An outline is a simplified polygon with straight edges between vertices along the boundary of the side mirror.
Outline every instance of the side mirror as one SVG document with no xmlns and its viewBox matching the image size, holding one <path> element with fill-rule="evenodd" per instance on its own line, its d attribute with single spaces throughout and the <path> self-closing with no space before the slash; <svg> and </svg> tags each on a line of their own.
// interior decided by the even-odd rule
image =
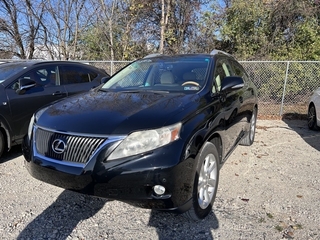
<svg viewBox="0 0 320 240">
<path fill-rule="evenodd" d="M 107 82 L 111 77 L 110 76 L 108 77 L 103 77 L 100 81 L 101 84 L 103 84 Z"/>
<path fill-rule="evenodd" d="M 35 86 L 36 86 L 36 82 L 34 80 L 22 78 L 18 80 L 19 84 L 19 89 L 16 90 L 17 94 L 21 95 L 25 93 L 27 89 L 31 88 Z"/>
<path fill-rule="evenodd" d="M 244 86 L 244 82 L 242 78 L 237 76 L 229 76 L 224 78 L 221 84 L 221 91 L 225 92 L 229 92 L 234 91 L 240 89 Z"/>
</svg>

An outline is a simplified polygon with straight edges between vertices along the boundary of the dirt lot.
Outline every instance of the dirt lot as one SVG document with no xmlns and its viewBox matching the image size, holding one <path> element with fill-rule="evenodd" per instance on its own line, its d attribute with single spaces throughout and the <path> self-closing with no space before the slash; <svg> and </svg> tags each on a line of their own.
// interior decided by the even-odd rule
<svg viewBox="0 0 320 240">
<path fill-rule="evenodd" d="M 238 147 L 221 170 L 219 187 L 212 214 L 206 219 L 197 223 L 186 220 L 183 216 L 137 208 L 121 202 L 90 197 L 70 192 L 38 181 L 30 177 L 23 165 L 23 159 L 19 148 L 15 148 L 8 156 L 0 161 L 0 201 L 1 207 L 0 220 L 0 233 L 1 239 L 229 239 L 320 239 L 320 209 L 319 205 L 320 195 L 320 132 L 308 131 L 305 121 L 258 120 L 257 130 L 255 143 L 250 147 Z"/>
</svg>

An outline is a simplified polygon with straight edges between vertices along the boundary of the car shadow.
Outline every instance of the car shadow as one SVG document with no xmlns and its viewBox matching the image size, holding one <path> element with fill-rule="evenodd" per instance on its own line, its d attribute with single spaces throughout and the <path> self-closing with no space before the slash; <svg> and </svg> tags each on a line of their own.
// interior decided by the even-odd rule
<svg viewBox="0 0 320 240">
<path fill-rule="evenodd" d="M 302 139 L 312 147 L 317 150 L 320 151 L 320 131 L 318 130 L 310 130 L 307 125 L 307 120 L 305 119 L 292 119 L 285 117 L 284 116 L 282 120 L 293 130 L 300 135 Z"/>
<path fill-rule="evenodd" d="M 93 217 L 109 200 L 85 195 L 70 191 L 64 190 L 53 203 L 34 219 L 22 230 L 17 238 L 18 240 L 29 239 L 68 239 L 79 223 L 86 219 Z M 212 212 L 202 221 L 196 222 L 189 220 L 182 215 L 174 214 L 169 212 L 165 212 L 152 210 L 149 219 L 148 226 L 155 228 L 157 232 L 159 240 L 184 239 L 200 239 L 213 240 L 211 230 L 219 227 L 218 221 L 214 213 Z"/>
<path fill-rule="evenodd" d="M 78 223 L 95 215 L 105 204 L 108 200 L 94 197 L 86 195 L 76 195 L 80 193 L 78 193 L 65 190 L 58 197 L 55 202 L 46 209 L 31 222 L 27 225 L 19 235 L 17 239 L 68 239 L 68 237 L 78 224 Z"/>
<path fill-rule="evenodd" d="M 184 239 L 201 239 L 212 240 L 214 239 L 211 232 L 212 229 L 219 229 L 219 223 L 217 218 L 213 211 L 207 216 L 204 220 L 196 222 L 188 219 L 183 215 L 174 214 L 169 212 L 164 212 L 153 210 L 152 209 L 148 225 L 154 227 L 157 232 L 159 240 Z"/>
<path fill-rule="evenodd" d="M 16 145 L 11 148 L 9 152 L 4 152 L 2 156 L 0 158 L 0 164 L 14 159 L 22 155 L 22 152 L 21 145 Z"/>
</svg>

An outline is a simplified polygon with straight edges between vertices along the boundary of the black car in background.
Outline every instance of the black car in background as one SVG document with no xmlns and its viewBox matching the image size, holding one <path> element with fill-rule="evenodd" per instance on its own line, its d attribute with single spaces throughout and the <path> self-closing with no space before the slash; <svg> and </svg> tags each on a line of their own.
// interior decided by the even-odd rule
<svg viewBox="0 0 320 240">
<path fill-rule="evenodd" d="M 102 77 L 110 77 L 106 72 L 89 65 L 76 62 L 62 61 L 41 61 L 31 60 L 29 61 L 17 61 L 4 63 L 0 64 L 0 156 L 14 145 L 20 144 L 24 135 L 27 133 L 28 124 L 33 113 L 38 109 L 49 103 L 74 94 L 87 91 L 99 85 Z"/>
<path fill-rule="evenodd" d="M 214 51 L 210 54 L 200 54 L 165 56 L 161 55 L 143 58 L 126 66 L 103 85 L 86 93 L 63 100 L 42 109 L 35 113 L 30 123 L 28 133 L 22 144 L 26 167 L 32 176 L 40 180 L 63 188 L 101 197 L 119 200 L 143 207 L 164 210 L 174 210 L 195 220 L 205 218 L 211 211 L 217 190 L 219 177 L 219 170 L 238 144 L 251 145 L 254 139 L 258 106 L 256 88 L 241 65 L 230 55 L 220 51 Z"/>
</svg>

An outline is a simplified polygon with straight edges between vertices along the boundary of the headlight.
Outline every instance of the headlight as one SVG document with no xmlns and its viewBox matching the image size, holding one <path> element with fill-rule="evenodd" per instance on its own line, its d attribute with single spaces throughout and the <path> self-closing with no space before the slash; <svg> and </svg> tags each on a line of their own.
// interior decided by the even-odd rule
<svg viewBox="0 0 320 240">
<path fill-rule="evenodd" d="M 178 139 L 179 139 L 179 135 L 181 127 L 181 122 L 173 125 L 168 126 L 157 129 L 142 131 L 134 132 L 125 138 L 114 151 L 110 155 L 107 160 L 114 160 L 120 158 L 131 156 L 139 154 L 150 151 L 168 144 Z"/>
<path fill-rule="evenodd" d="M 48 108 L 49 107 L 44 107 L 46 108 L 42 108 L 35 113 L 35 120 L 37 123 L 38 120 L 41 116 Z"/>
<path fill-rule="evenodd" d="M 28 128 L 28 138 L 31 139 L 32 132 L 34 123 L 37 122 L 37 121 L 39 118 L 48 107 L 44 107 L 46 108 L 43 108 L 38 111 L 34 114 L 32 115 Z"/>
<path fill-rule="evenodd" d="M 32 132 L 34 123 L 34 118 L 35 118 L 34 114 L 33 114 L 30 121 L 28 128 L 28 138 L 31 139 Z"/>
</svg>

